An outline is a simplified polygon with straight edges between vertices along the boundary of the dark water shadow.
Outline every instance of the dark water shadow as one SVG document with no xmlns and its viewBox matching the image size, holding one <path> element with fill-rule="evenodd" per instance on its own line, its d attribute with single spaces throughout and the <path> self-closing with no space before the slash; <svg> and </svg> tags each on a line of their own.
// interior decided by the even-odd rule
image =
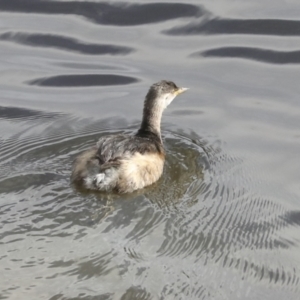
<svg viewBox="0 0 300 300">
<path fill-rule="evenodd" d="M 125 293 L 121 296 L 120 300 L 131 300 L 135 299 L 144 300 L 149 300 L 153 299 L 152 295 L 144 288 L 143 288 L 140 286 L 133 286 L 129 288 L 125 291 Z"/>
<path fill-rule="evenodd" d="M 192 17 L 199 16 L 204 13 L 198 6 L 180 3 L 158 3 L 136 4 L 130 4 L 126 2 L 113 3 L 105 2 L 94 2 L 72 1 L 65 2 L 57 1 L 20 0 L 2 0 L 0 3 L 0 11 L 20 12 L 27 13 L 58 14 L 83 16 L 91 21 L 99 24 L 124 26 L 137 25 L 161 22 L 184 17 Z"/>
<path fill-rule="evenodd" d="M 35 119 L 53 119 L 58 117 L 63 116 L 63 113 L 50 113 L 37 110 L 27 109 L 28 108 L 8 107 L 0 106 L 0 119 L 6 119 L 10 120 L 15 119 L 13 120 L 20 119 L 24 119 L 28 120 Z"/>
<path fill-rule="evenodd" d="M 138 79 L 131 77 L 127 76 L 104 74 L 82 74 L 78 75 L 61 75 L 49 77 L 41 78 L 33 80 L 26 82 L 30 85 L 34 85 L 52 87 L 74 87 L 95 86 L 103 86 L 118 85 L 122 85 L 131 84 L 139 81 Z"/>
<path fill-rule="evenodd" d="M 162 32 L 169 35 L 203 35 L 226 34 L 243 34 L 264 35 L 287 36 L 300 36 L 300 21 L 294 20 L 268 19 L 259 19 L 247 20 L 214 18 L 210 19 L 204 20 L 199 23 L 194 22 L 183 26 L 179 26 Z"/>
<path fill-rule="evenodd" d="M 80 296 L 80 298 L 76 297 L 70 297 L 63 295 L 65 294 L 60 293 L 55 295 L 48 299 L 51 300 L 86 300 L 110 300 L 112 299 L 112 295 L 110 294 L 105 294 L 93 296 L 92 295 L 84 296 Z"/>
<path fill-rule="evenodd" d="M 198 52 L 191 54 L 191 57 L 197 57 L 202 56 L 206 57 L 233 58 L 240 58 L 258 61 L 267 63 L 278 64 L 300 64 L 300 51 L 291 51 L 287 52 L 283 51 L 276 51 L 272 50 L 255 48 L 247 47 L 222 47 L 220 48 L 212 49 Z"/>
<path fill-rule="evenodd" d="M 17 33 L 7 32 L 0 35 L 0 40 L 7 41 L 15 42 L 19 44 L 30 46 L 44 47 L 49 48 L 56 48 L 61 50 L 65 50 L 77 52 L 84 54 L 93 55 L 102 55 L 106 54 L 117 55 L 125 55 L 130 53 L 134 51 L 134 49 L 129 47 L 112 45 L 106 44 L 92 44 L 84 43 L 72 38 L 57 35 L 43 34 L 35 34 Z"/>
<path fill-rule="evenodd" d="M 13 189 L 14 191 L 15 192 L 20 192 L 24 190 L 29 187 L 34 188 L 49 184 L 52 182 L 58 181 L 60 178 L 56 175 L 58 174 L 50 173 L 45 173 L 41 174 L 19 175 L 10 178 L 6 178 L 0 181 L 0 194 L 5 193 L 9 194 Z"/>
<path fill-rule="evenodd" d="M 281 217 L 282 219 L 283 220 L 289 224 L 296 226 L 300 226 L 300 211 L 290 211 L 285 214 L 285 215 Z"/>
</svg>

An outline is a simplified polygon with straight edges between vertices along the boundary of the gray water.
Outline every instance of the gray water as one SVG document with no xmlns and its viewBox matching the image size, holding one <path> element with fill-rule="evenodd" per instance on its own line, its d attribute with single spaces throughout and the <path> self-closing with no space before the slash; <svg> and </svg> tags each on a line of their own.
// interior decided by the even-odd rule
<svg viewBox="0 0 300 300">
<path fill-rule="evenodd" d="M 300 159 L 300 108 L 299 104 L 300 86 L 300 8 L 298 1 L 241 1 L 129 2 L 30 0 L 0 0 L 0 299 L 83 299 L 88 300 L 125 299 L 265 299 L 300 299 Z M 163 176 L 156 184 L 135 193 L 121 197 L 78 191 L 72 187 L 69 180 L 72 161 L 82 151 L 95 144 L 102 135 L 117 132 L 133 133 L 138 129 L 145 94 L 151 84 L 162 79 L 174 80 L 177 85 L 191 88 L 188 92 L 176 98 L 164 113 L 162 129 L 167 158 Z"/>
</svg>

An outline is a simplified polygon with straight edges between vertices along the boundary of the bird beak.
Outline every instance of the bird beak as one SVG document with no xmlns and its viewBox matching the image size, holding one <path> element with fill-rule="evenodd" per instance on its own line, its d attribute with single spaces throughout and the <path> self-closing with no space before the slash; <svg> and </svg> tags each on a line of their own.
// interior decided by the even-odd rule
<svg viewBox="0 0 300 300">
<path fill-rule="evenodd" d="M 175 94 L 178 95 L 188 90 L 190 88 L 179 88 L 176 92 L 175 90 Z"/>
</svg>

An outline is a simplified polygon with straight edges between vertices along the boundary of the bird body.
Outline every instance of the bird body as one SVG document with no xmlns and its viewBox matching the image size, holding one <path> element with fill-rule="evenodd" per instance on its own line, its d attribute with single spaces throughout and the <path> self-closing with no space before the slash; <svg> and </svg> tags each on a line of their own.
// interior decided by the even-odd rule
<svg viewBox="0 0 300 300">
<path fill-rule="evenodd" d="M 144 187 L 150 185 L 159 179 L 162 175 L 165 158 L 165 153 L 160 133 L 160 124 L 163 111 L 170 102 L 174 99 L 176 95 L 187 89 L 177 87 L 173 82 L 166 81 L 162 81 L 151 86 L 145 100 L 143 118 L 141 126 L 138 132 L 134 135 L 129 135 L 121 134 L 104 136 L 100 138 L 96 146 L 89 149 L 78 156 L 74 162 L 71 178 L 72 182 L 83 186 L 88 189 L 104 191 L 108 192 L 127 193 Z"/>
</svg>

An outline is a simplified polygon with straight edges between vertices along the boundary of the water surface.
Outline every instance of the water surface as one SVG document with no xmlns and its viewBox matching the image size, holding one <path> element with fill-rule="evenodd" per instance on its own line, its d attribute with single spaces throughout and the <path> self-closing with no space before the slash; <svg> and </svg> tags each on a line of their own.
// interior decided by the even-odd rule
<svg viewBox="0 0 300 300">
<path fill-rule="evenodd" d="M 1 270 L 0 299 L 131 299 L 271 299 L 299 299 L 300 261 L 299 227 L 300 223 L 299 153 L 300 149 L 299 63 L 300 59 L 300 25 L 298 3 L 226 1 L 152 2 L 1 0 L 0 5 L 0 251 Z M 145 94 L 151 84 L 162 79 L 168 79 L 191 89 L 176 99 L 164 113 L 162 129 L 167 158 L 163 176 L 157 183 L 143 190 L 122 197 L 79 191 L 71 187 L 69 179 L 72 161 L 80 152 L 95 144 L 98 138 L 106 134 L 123 132 L 132 134 L 138 129 Z"/>
</svg>

